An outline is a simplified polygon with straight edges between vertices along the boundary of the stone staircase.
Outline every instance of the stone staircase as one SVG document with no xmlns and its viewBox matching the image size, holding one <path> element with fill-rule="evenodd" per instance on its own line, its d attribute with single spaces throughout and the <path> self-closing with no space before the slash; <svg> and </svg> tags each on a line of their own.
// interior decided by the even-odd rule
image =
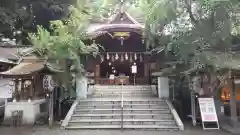
<svg viewBox="0 0 240 135">
<path fill-rule="evenodd" d="M 64 126 L 65 129 L 118 129 L 122 128 L 127 129 L 148 129 L 171 130 L 179 130 L 179 127 L 177 125 L 166 101 L 156 97 L 156 88 L 152 86 L 99 86 L 95 86 L 95 90 L 92 95 L 92 96 L 85 100 L 81 100 L 76 104 L 71 116 L 68 121 Z M 121 106 L 122 98 L 121 91 L 123 91 L 123 113 Z M 122 114 L 123 116 L 123 121 L 121 118 Z"/>
</svg>

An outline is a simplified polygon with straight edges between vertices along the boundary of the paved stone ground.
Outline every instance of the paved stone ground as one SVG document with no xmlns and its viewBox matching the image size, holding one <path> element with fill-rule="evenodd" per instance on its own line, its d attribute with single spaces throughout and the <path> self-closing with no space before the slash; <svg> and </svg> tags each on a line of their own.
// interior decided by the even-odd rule
<svg viewBox="0 0 240 135">
<path fill-rule="evenodd" d="M 0 127 L 0 135 L 204 135 L 230 135 L 232 134 L 223 131 L 213 130 L 204 131 L 200 128 L 202 127 L 197 127 L 187 126 L 185 129 L 185 131 L 154 131 L 134 130 L 126 130 L 121 133 L 121 131 L 117 130 L 64 130 L 59 128 L 61 127 L 58 126 L 54 127 L 51 129 L 45 126 L 36 126 L 34 127 L 22 127 L 18 128 L 10 127 Z"/>
</svg>

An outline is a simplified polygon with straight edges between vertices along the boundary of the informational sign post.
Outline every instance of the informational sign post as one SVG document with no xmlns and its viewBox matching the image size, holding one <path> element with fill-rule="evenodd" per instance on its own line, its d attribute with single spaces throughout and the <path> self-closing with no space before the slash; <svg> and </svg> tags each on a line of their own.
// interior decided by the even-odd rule
<svg viewBox="0 0 240 135">
<path fill-rule="evenodd" d="M 132 65 L 131 69 L 133 74 L 134 74 L 134 86 L 136 82 L 136 77 L 137 69 L 137 65 Z"/>
<path fill-rule="evenodd" d="M 132 73 L 135 74 L 137 73 L 137 67 L 138 66 L 134 65 L 132 67 Z"/>
<path fill-rule="evenodd" d="M 215 106 L 214 101 L 214 99 L 212 98 L 198 98 L 199 104 L 201 115 L 202 122 L 203 128 L 204 130 L 211 129 L 219 129 L 219 124 L 217 115 Z M 210 124 L 210 123 L 215 125 L 216 123 L 216 127 L 209 127 L 211 128 L 206 127 L 206 124 Z"/>
<path fill-rule="evenodd" d="M 54 87 L 54 83 L 52 78 L 53 77 L 49 75 L 45 75 L 43 78 L 43 88 L 50 91 L 53 91 Z"/>
</svg>

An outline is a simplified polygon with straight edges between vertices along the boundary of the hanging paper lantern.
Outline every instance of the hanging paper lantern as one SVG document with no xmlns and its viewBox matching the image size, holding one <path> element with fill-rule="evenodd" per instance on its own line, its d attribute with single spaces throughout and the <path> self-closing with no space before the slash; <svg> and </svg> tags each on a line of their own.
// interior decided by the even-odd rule
<svg viewBox="0 0 240 135">
<path fill-rule="evenodd" d="M 121 54 L 121 62 L 125 61 L 124 60 L 124 56 L 125 55 Z"/>
<path fill-rule="evenodd" d="M 107 54 L 107 57 L 106 57 L 108 61 L 110 58 L 110 57 L 108 53 Z"/>
<path fill-rule="evenodd" d="M 117 53 L 116 52 L 115 59 L 118 60 L 119 58 L 119 57 Z"/>
<path fill-rule="evenodd" d="M 125 56 L 125 59 L 128 60 L 128 54 L 126 52 Z"/>
<path fill-rule="evenodd" d="M 140 62 L 144 61 L 143 60 L 143 58 L 141 54 L 140 55 Z"/>
<path fill-rule="evenodd" d="M 135 52 L 134 56 L 134 59 L 137 60 L 137 54 Z"/>
</svg>

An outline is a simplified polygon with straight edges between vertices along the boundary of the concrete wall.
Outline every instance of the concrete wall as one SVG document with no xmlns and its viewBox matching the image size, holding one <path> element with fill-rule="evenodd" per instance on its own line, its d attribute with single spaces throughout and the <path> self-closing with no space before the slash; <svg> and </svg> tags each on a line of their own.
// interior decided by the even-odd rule
<svg viewBox="0 0 240 135">
<path fill-rule="evenodd" d="M 23 117 L 22 124 L 31 125 L 35 124 L 36 116 L 40 114 L 40 104 L 42 104 L 46 102 L 46 100 L 45 99 L 41 99 L 39 100 L 35 100 L 30 102 L 24 101 L 26 102 L 10 102 L 6 105 L 5 109 L 5 113 L 4 118 L 5 124 L 9 124 L 11 118 L 12 112 L 18 110 L 22 110 L 23 112 Z"/>
<path fill-rule="evenodd" d="M 0 116 L 3 116 L 4 115 L 4 111 L 5 105 L 4 107 L 5 103 L 6 91 L 7 90 L 11 87 L 9 84 L 12 79 L 8 78 L 0 78 Z"/>
<path fill-rule="evenodd" d="M 77 77 L 76 80 L 76 90 L 77 98 L 79 99 L 83 99 L 87 98 L 87 82 L 88 84 L 87 79 L 85 76 L 79 76 L 81 77 Z"/>
<path fill-rule="evenodd" d="M 169 98 L 169 81 L 168 77 L 158 77 L 158 97 L 161 98 Z"/>
</svg>

